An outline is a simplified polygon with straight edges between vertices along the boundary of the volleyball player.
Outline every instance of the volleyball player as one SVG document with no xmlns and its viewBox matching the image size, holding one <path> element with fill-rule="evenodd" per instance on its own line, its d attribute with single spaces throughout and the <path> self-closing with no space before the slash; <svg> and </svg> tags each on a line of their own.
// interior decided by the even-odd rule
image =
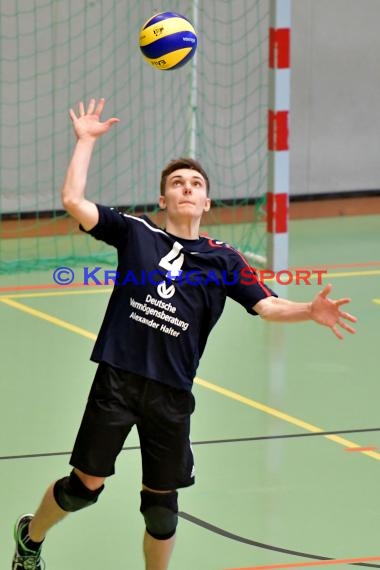
<svg viewBox="0 0 380 570">
<path fill-rule="evenodd" d="M 69 110 L 77 140 L 62 190 L 63 207 L 79 222 L 82 230 L 116 248 L 118 255 L 117 278 L 91 358 L 98 366 L 70 461 L 72 472 L 49 486 L 35 514 L 21 516 L 15 526 L 16 549 L 11 570 L 42 570 L 41 547 L 48 530 L 67 515 L 96 503 L 104 488 L 105 480 L 114 473 L 116 459 L 132 427 L 136 425 L 140 440 L 142 463 L 141 511 L 146 527 L 143 543 L 146 570 L 167 570 L 174 543 L 178 516 L 177 490 L 194 484 L 194 465 L 190 442 L 190 418 L 195 406 L 191 388 L 209 333 L 222 313 L 227 296 L 236 301 L 249 313 L 269 321 L 300 322 L 311 320 L 330 328 L 338 338 L 343 338 L 340 328 L 350 333 L 356 332 L 346 321 L 355 322 L 355 318 L 340 309 L 349 299 L 331 300 L 328 296 L 332 286 L 327 286 L 310 302 L 300 303 L 282 299 L 257 279 L 240 254 L 228 245 L 199 235 L 201 216 L 210 209 L 209 178 L 201 165 L 193 159 L 183 158 L 171 161 L 162 172 L 159 206 L 166 212 L 165 229 L 159 228 L 146 217 L 135 217 L 95 203 L 85 197 L 88 169 L 96 140 L 110 129 L 119 119 L 100 120 L 105 101 L 91 99 L 87 108 L 80 102 L 78 113 Z M 245 284 L 238 278 L 244 269 Z M 247 283 L 247 270 L 253 278 Z"/>
</svg>

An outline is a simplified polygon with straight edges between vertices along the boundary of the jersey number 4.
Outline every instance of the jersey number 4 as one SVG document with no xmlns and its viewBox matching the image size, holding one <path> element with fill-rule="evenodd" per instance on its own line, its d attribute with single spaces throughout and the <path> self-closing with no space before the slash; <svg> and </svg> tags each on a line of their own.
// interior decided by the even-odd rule
<svg viewBox="0 0 380 570">
<path fill-rule="evenodd" d="M 174 242 L 173 246 L 169 253 L 162 258 L 159 262 L 159 266 L 167 270 L 166 278 L 174 281 L 181 276 L 182 272 L 182 266 L 184 261 L 184 257 L 183 253 L 180 253 L 183 247 L 179 242 Z"/>
</svg>

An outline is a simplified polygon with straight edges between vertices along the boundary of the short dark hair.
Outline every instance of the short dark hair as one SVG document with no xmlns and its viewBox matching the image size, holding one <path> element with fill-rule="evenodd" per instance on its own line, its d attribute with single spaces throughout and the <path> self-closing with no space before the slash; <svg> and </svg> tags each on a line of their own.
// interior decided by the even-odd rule
<svg viewBox="0 0 380 570">
<path fill-rule="evenodd" d="M 210 186 L 209 179 L 207 174 L 201 165 L 198 161 L 192 158 L 186 157 L 182 157 L 173 159 L 166 165 L 161 174 L 160 191 L 161 195 L 165 195 L 165 189 L 167 177 L 173 172 L 180 169 L 190 169 L 194 170 L 198 172 L 202 175 L 205 180 L 206 184 L 207 195 L 209 194 Z"/>
</svg>

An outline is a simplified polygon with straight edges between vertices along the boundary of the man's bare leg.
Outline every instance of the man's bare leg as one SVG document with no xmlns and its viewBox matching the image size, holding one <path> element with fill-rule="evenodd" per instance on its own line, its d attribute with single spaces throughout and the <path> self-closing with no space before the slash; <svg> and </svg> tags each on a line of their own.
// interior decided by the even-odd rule
<svg viewBox="0 0 380 570">
<path fill-rule="evenodd" d="M 165 540 L 156 539 L 146 531 L 145 531 L 143 543 L 143 547 L 145 560 L 145 570 L 167 570 L 175 542 L 176 535 L 175 534 L 171 537 Z M 143 490 L 153 493 L 164 494 L 172 493 L 174 491 L 158 491 L 147 487 L 143 484 Z"/>
<path fill-rule="evenodd" d="M 145 560 L 145 566 L 146 570 L 167 570 L 175 541 L 175 535 L 167 540 L 157 540 L 151 536 L 145 531 L 143 544 Z"/>
<path fill-rule="evenodd" d="M 33 541 L 38 542 L 43 541 L 49 529 L 66 517 L 69 513 L 60 508 L 55 499 L 53 490 L 55 483 L 49 486 L 34 516 L 29 525 L 29 536 Z M 81 480 L 84 485 L 90 490 L 95 490 L 101 487 L 104 482 L 104 478 L 87 475 L 76 469 L 74 469 L 75 472 Z"/>
</svg>

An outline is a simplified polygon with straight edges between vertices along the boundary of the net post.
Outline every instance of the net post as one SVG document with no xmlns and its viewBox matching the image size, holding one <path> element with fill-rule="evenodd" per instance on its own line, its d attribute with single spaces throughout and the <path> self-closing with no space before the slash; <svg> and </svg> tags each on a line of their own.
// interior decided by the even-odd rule
<svg viewBox="0 0 380 570">
<path fill-rule="evenodd" d="M 190 108 L 189 110 L 190 114 L 189 139 L 188 148 L 190 157 L 196 158 L 197 136 L 197 70 L 197 49 L 191 63 Z M 199 0 L 192 0 L 192 23 L 197 34 L 198 32 L 199 10 Z"/>
<path fill-rule="evenodd" d="M 292 0 L 270 0 L 269 45 L 269 87 L 268 96 L 269 100 L 268 111 L 268 166 L 267 189 L 267 257 L 268 267 L 276 272 L 288 268 L 288 227 L 289 205 L 289 130 L 290 96 L 290 46 L 291 24 L 291 8 Z"/>
</svg>

